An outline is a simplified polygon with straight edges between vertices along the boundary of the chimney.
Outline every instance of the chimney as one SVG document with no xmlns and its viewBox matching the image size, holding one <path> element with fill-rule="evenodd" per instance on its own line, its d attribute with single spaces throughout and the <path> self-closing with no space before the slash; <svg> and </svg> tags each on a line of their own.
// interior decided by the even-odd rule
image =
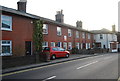
<svg viewBox="0 0 120 81">
<path fill-rule="evenodd" d="M 58 10 L 56 16 L 55 14 L 56 20 L 57 22 L 64 23 L 64 19 L 63 10 L 59 11 Z"/>
<path fill-rule="evenodd" d="M 22 12 L 26 12 L 26 8 L 27 0 L 21 0 L 17 2 L 18 8 L 18 10 Z"/>
<path fill-rule="evenodd" d="M 112 25 L 112 32 L 116 32 L 115 27 L 115 25 Z"/>
<path fill-rule="evenodd" d="M 82 21 L 77 21 L 76 23 L 76 27 L 82 29 Z"/>
</svg>

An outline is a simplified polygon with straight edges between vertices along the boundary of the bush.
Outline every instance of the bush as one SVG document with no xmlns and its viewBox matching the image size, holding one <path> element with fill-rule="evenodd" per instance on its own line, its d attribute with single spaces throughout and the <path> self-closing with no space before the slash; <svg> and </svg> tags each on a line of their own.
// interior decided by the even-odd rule
<svg viewBox="0 0 120 81">
<path fill-rule="evenodd" d="M 71 53 L 74 54 L 78 54 L 79 52 L 80 51 L 76 48 L 72 48 L 72 49 Z"/>
</svg>

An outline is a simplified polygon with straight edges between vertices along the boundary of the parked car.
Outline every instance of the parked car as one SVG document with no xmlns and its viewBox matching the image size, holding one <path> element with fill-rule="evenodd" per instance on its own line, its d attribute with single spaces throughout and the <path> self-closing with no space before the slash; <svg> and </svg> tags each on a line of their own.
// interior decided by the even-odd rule
<svg viewBox="0 0 120 81">
<path fill-rule="evenodd" d="M 54 60 L 55 59 L 59 57 L 64 57 L 68 58 L 70 54 L 70 52 L 65 50 L 65 49 L 58 47 L 45 47 L 43 51 L 43 55 L 45 52 L 49 52 L 50 56 L 50 58 Z"/>
</svg>

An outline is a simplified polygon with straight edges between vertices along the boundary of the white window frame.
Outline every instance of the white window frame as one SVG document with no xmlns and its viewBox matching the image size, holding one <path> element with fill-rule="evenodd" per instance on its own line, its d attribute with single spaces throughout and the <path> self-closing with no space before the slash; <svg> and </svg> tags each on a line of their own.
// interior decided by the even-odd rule
<svg viewBox="0 0 120 81">
<path fill-rule="evenodd" d="M 43 24 L 43 30 L 43 34 L 48 34 L 48 24 Z M 44 31 L 45 29 L 46 31 L 45 33 Z"/>
<path fill-rule="evenodd" d="M 99 34 L 100 39 L 104 39 L 103 35 L 104 36 L 103 34 Z"/>
<path fill-rule="evenodd" d="M 12 31 L 12 16 L 3 15 L 1 15 L 1 30 Z M 3 20 L 9 21 L 10 23 L 10 28 L 6 28 L 2 27 L 2 24 Z M 6 17 L 10 18 L 8 19 L 3 19 L 3 16 Z"/>
<path fill-rule="evenodd" d="M 72 35 L 72 30 L 70 29 L 68 29 L 68 37 L 71 37 Z"/>
<path fill-rule="evenodd" d="M 60 47 L 62 47 L 62 42 L 57 42 L 57 44 L 60 43 Z M 57 46 L 59 47 L 58 44 Z"/>
<path fill-rule="evenodd" d="M 88 39 L 92 38 L 91 37 L 90 33 L 88 33 Z"/>
<path fill-rule="evenodd" d="M 48 47 L 48 42 L 44 41 L 42 45 L 43 48 Z"/>
<path fill-rule="evenodd" d="M 1 52 L 0 50 L 0 56 L 11 56 L 12 54 L 12 41 L 10 40 L 2 40 L 1 42 L 0 40 L 1 44 L 1 50 L 0 48 Z M 10 53 L 2 53 L 2 46 L 10 46 Z M 9 44 L 5 44 L 1 43 L 4 41 L 9 42 L 7 41 L 11 42 Z"/>
<path fill-rule="evenodd" d="M 79 31 L 76 31 L 76 38 L 79 38 Z"/>
<path fill-rule="evenodd" d="M 62 35 L 62 31 L 61 27 L 57 27 L 57 35 L 60 36 Z"/>
<path fill-rule="evenodd" d="M 51 42 L 51 47 L 56 47 L 55 46 L 55 42 Z M 53 43 L 53 46 L 52 45 Z"/>
<path fill-rule="evenodd" d="M 79 49 L 80 49 L 80 43 L 78 42 L 76 42 L 76 48 Z"/>
<path fill-rule="evenodd" d="M 82 38 L 85 38 L 85 32 L 82 32 Z"/>
<path fill-rule="evenodd" d="M 63 48 L 67 50 L 67 42 L 63 42 Z"/>
<path fill-rule="evenodd" d="M 72 48 L 72 42 L 68 42 L 68 49 L 71 50 Z"/>
</svg>

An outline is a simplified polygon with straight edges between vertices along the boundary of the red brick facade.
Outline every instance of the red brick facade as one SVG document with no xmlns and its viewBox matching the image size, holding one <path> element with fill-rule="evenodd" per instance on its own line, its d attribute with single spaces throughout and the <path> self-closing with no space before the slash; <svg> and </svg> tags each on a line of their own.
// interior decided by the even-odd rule
<svg viewBox="0 0 120 81">
<path fill-rule="evenodd" d="M 30 48 L 31 46 L 30 51 L 31 49 L 30 54 L 33 54 L 33 30 L 34 24 L 33 26 L 33 21 L 35 18 L 37 19 L 36 16 L 33 16 L 34 18 L 32 18 L 32 16 L 31 14 L 29 17 L 29 14 L 25 13 L 24 14 L 16 11 L 17 10 L 14 10 L 15 12 L 16 13 L 12 12 L 12 13 L 8 11 L 7 13 L 6 11 L 1 14 L 4 15 L 12 17 L 12 31 L 10 31 L 2 30 L 2 40 L 10 40 L 12 42 L 11 49 L 12 52 L 12 56 L 24 56 L 26 55 L 28 51 L 26 51 L 26 46 L 28 49 L 30 45 Z M 62 46 L 63 48 L 63 43 L 66 42 L 67 44 L 67 50 L 68 48 L 68 42 L 71 42 L 72 44 L 72 48 L 75 47 L 76 47 L 76 43 L 80 43 L 79 47 L 81 48 L 79 49 L 86 49 L 86 44 L 89 43 L 90 47 L 88 48 L 92 48 L 93 42 L 93 37 L 92 33 L 91 33 L 88 31 L 81 29 L 79 29 L 70 25 L 62 24 L 64 23 L 59 23 L 55 21 L 51 20 L 46 20 L 48 19 L 44 20 L 43 18 L 43 20 L 48 26 L 48 34 L 44 34 L 44 41 L 48 42 L 48 46 L 51 46 L 50 42 L 55 42 L 55 44 L 59 42 L 62 42 Z M 62 35 L 60 36 L 57 35 L 57 27 L 61 27 L 62 33 Z M 72 36 L 70 37 L 68 37 L 68 29 L 71 29 L 72 31 Z M 79 31 L 79 38 L 76 38 L 76 31 Z M 85 34 L 85 38 L 82 37 L 82 33 L 84 32 Z M 88 40 L 88 33 L 90 34 L 90 38 Z M 63 38 L 66 37 L 66 40 Z M 28 46 L 25 45 L 28 44 Z M 23 14 L 21 15 L 18 14 Z M 60 25 L 61 24 L 63 25 Z"/>
<path fill-rule="evenodd" d="M 2 40 L 11 40 L 12 42 L 12 55 L 15 56 L 24 56 L 25 54 L 25 41 L 32 41 L 33 26 L 33 24 L 31 22 L 32 20 L 28 18 L 12 14 L 4 13 L 1 14 L 5 15 L 13 17 L 12 18 L 12 31 L 7 31 L 3 30 L 2 33 Z"/>
</svg>

